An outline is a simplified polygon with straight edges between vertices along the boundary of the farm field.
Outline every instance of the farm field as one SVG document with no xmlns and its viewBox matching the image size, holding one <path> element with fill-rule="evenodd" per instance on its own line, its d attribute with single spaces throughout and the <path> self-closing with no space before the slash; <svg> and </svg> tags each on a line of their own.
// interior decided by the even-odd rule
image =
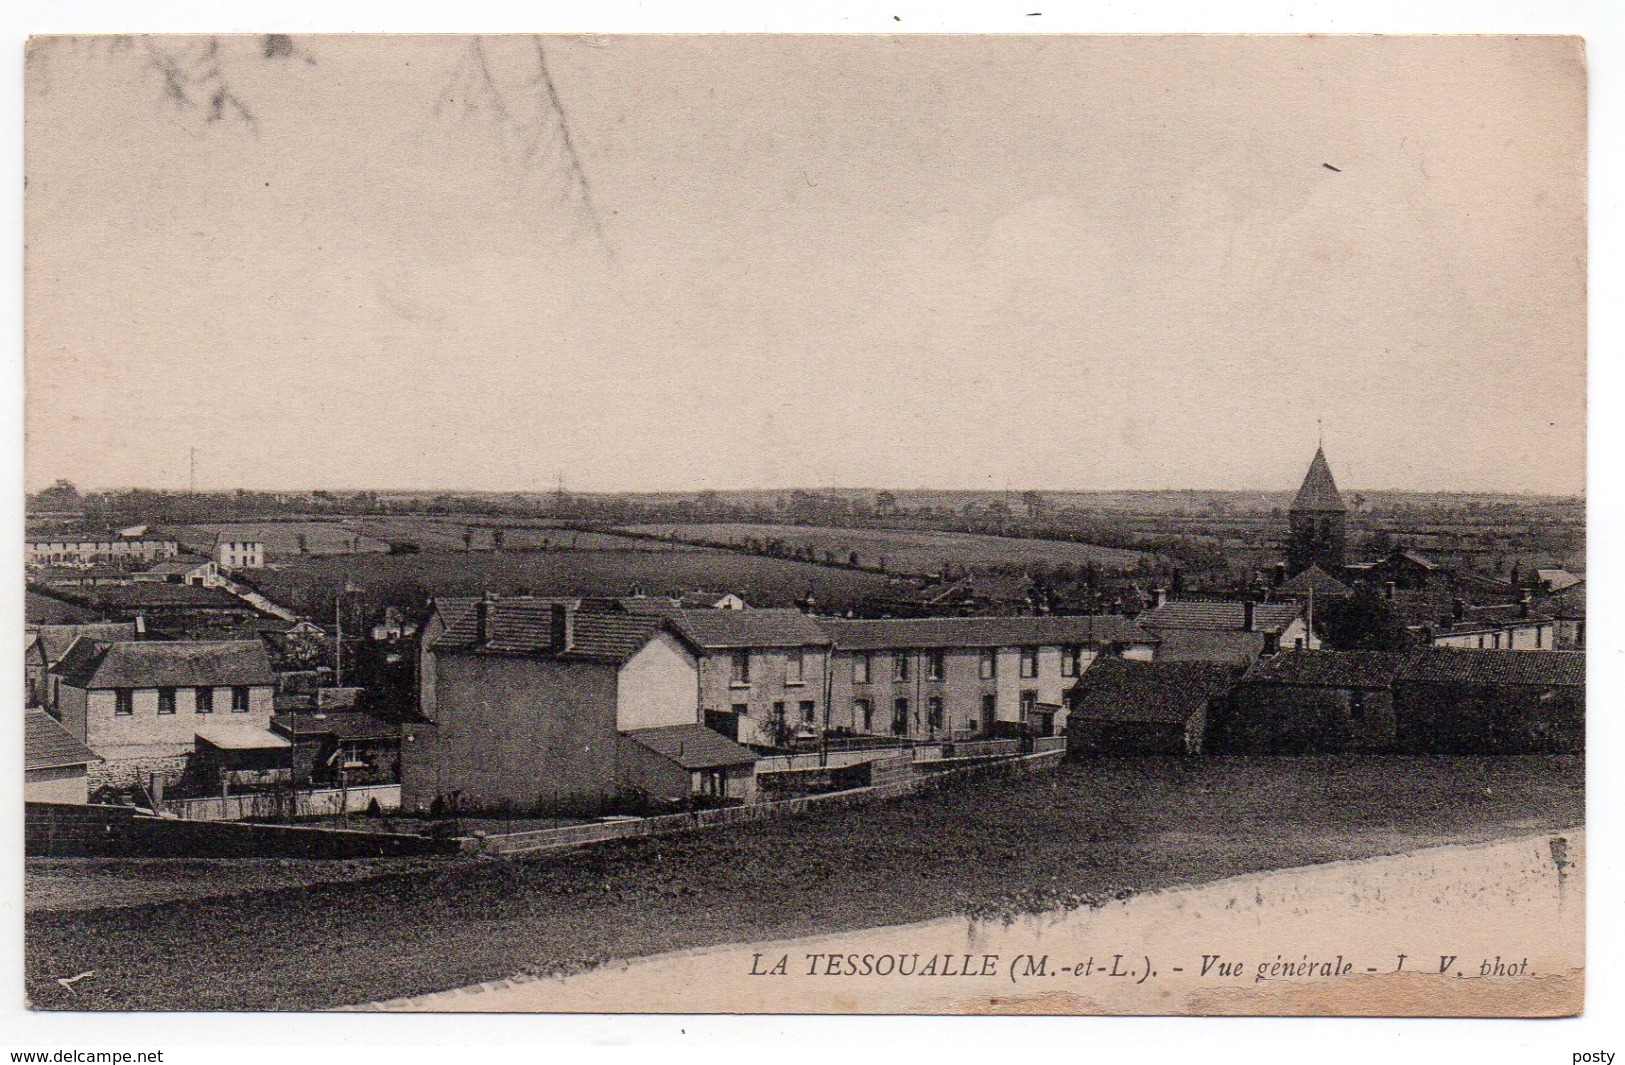
<svg viewBox="0 0 1625 1065">
<path fill-rule="evenodd" d="M 488 517 L 366 517 L 346 520 L 346 524 L 362 535 L 383 541 L 412 543 L 427 551 L 491 551 L 499 548 L 510 551 L 544 551 L 575 550 L 648 552 L 697 550 L 689 545 L 668 543 L 593 531 L 582 531 L 537 521 L 504 522 Z"/>
<path fill-rule="evenodd" d="M 400 555 L 363 555 L 328 558 L 305 557 L 255 575 L 255 584 L 271 598 L 307 615 L 324 616 L 344 583 L 363 590 L 369 600 L 407 603 L 426 594 L 443 596 L 476 595 L 484 591 L 560 596 L 623 596 L 639 588 L 648 594 L 694 591 L 733 591 L 757 606 L 790 605 L 811 590 L 821 604 L 839 608 L 885 588 L 884 577 L 806 563 L 711 550 L 629 551 L 623 549 L 531 552 L 433 551 Z"/>
<path fill-rule="evenodd" d="M 721 523 L 717 524 L 659 524 L 626 526 L 632 531 L 718 545 L 742 545 L 748 540 L 777 539 L 794 548 L 810 547 L 818 557 L 845 563 L 856 552 L 861 566 L 921 574 L 939 572 L 945 563 L 967 566 L 982 565 L 1028 565 L 1041 562 L 1076 566 L 1088 563 L 1116 568 L 1132 567 L 1142 556 L 1139 552 L 1103 546 L 1062 541 L 1011 538 L 951 532 Z"/>
<path fill-rule="evenodd" d="M 387 553 L 388 542 L 363 534 L 343 520 L 326 520 L 242 522 L 165 526 L 160 531 L 174 537 L 186 550 L 205 555 L 210 554 L 217 535 L 223 533 L 230 538 L 261 541 L 264 545 L 267 558 L 272 560 L 306 555 L 331 556 L 359 553 Z"/>
<path fill-rule="evenodd" d="M 1576 757 L 1442 758 L 1344 757 L 1102 760 L 1016 781 L 987 781 L 859 808 L 688 835 L 625 841 L 567 854 L 500 860 L 441 859 L 439 864 L 362 879 L 150 904 L 26 915 L 26 989 L 34 1006 L 46 1009 L 314 1009 L 430 992 L 521 973 L 554 974 L 671 950 L 858 929 L 960 915 L 996 919 L 1252 872 L 1571 828 L 1583 822 L 1583 762 Z M 56 978 L 95 970 L 70 993 Z"/>
</svg>

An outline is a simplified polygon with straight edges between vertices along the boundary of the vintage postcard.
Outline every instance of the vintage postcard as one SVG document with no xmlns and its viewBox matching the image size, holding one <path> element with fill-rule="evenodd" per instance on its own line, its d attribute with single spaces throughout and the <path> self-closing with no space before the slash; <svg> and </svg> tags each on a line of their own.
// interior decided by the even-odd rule
<svg viewBox="0 0 1625 1065">
<path fill-rule="evenodd" d="M 38 36 L 26 57 L 26 991 L 35 1011 L 390 1011 L 584 1013 L 1110 1014 L 1549 1017 L 1584 1009 L 1586 578 L 1586 73 L 1581 39 L 1533 36 L 257 36 Z"/>
</svg>

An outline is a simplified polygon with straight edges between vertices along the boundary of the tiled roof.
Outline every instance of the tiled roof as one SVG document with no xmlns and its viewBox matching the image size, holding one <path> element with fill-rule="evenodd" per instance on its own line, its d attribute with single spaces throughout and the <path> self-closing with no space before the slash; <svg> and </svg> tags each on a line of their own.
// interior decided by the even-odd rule
<svg viewBox="0 0 1625 1065">
<path fill-rule="evenodd" d="M 1116 615 L 1083 616 L 995 617 L 857 620 L 847 619 L 819 619 L 819 624 L 841 650 L 1028 647 L 1037 646 L 1095 646 L 1114 643 L 1155 645 L 1157 638 L 1130 619 Z"/>
<path fill-rule="evenodd" d="M 106 643 L 83 639 L 75 643 L 58 668 L 65 684 L 85 689 L 268 685 L 274 682 L 265 644 L 258 640 L 212 641 L 122 641 Z"/>
<path fill-rule="evenodd" d="M 25 711 L 25 769 L 36 770 L 86 765 L 90 763 L 103 761 L 52 717 L 43 711 L 32 709 Z"/>
<path fill-rule="evenodd" d="M 1157 632 L 1161 639 L 1156 652 L 1156 660 L 1167 662 L 1199 662 L 1247 665 L 1255 661 L 1263 654 L 1266 637 L 1263 632 L 1221 632 L 1186 629 L 1165 629 Z"/>
<path fill-rule="evenodd" d="M 1409 652 L 1383 651 L 1358 651 L 1290 650 L 1258 662 L 1246 674 L 1245 681 L 1251 683 L 1348 688 L 1384 688 L 1390 686 L 1412 656 Z"/>
<path fill-rule="evenodd" d="M 250 604 L 222 589 L 179 584 L 141 582 L 133 584 L 101 586 L 85 590 L 81 596 L 99 606 L 123 609 L 132 609 L 144 607 L 185 607 L 205 609 L 233 609 L 252 610 Z"/>
<path fill-rule="evenodd" d="M 694 644 L 705 649 L 822 646 L 830 644 L 830 637 L 813 619 L 795 608 L 736 610 L 714 609 L 686 609 L 666 614 Z"/>
<path fill-rule="evenodd" d="M 1245 630 L 1245 603 L 1232 601 L 1181 600 L 1168 602 L 1140 615 L 1137 621 L 1143 627 L 1155 630 L 1184 629 L 1241 632 Z M 1302 613 L 1302 606 L 1294 602 L 1281 603 L 1261 602 L 1254 604 L 1254 625 L 1252 631 L 1280 634 Z"/>
<path fill-rule="evenodd" d="M 1347 512 L 1322 449 L 1318 448 L 1300 489 L 1291 506 L 1292 511 L 1333 512 Z"/>
<path fill-rule="evenodd" d="M 70 603 L 56 594 L 46 594 L 30 586 L 25 592 L 25 619 L 29 624 L 91 622 L 98 616 L 98 612 L 77 603 Z"/>
<path fill-rule="evenodd" d="M 1428 648 L 1416 652 L 1398 676 L 1399 683 L 1455 683 L 1520 686 L 1559 687 L 1585 687 L 1585 653 L 1580 651 L 1516 650 L 1478 650 L 1443 648 Z"/>
<path fill-rule="evenodd" d="M 37 634 L 42 651 L 48 664 L 54 664 L 62 659 L 75 640 L 81 637 L 101 641 L 132 640 L 136 638 L 136 628 L 133 622 L 73 625 L 47 625 L 31 626 L 30 631 Z"/>
<path fill-rule="evenodd" d="M 1280 595 L 1310 595 L 1334 597 L 1351 595 L 1353 590 L 1314 563 L 1309 567 L 1279 586 L 1276 590 Z"/>
<path fill-rule="evenodd" d="M 758 760 L 758 756 L 749 749 L 700 724 L 686 724 L 630 731 L 624 734 L 638 744 L 686 769 L 706 769 L 751 764 Z"/>
<path fill-rule="evenodd" d="M 1182 724 L 1207 705 L 1209 699 L 1227 694 L 1236 682 L 1237 670 L 1229 665 L 1199 662 L 1143 662 L 1106 657 L 1096 659 L 1081 676 L 1069 695 L 1073 723 L 1097 722 Z"/>
<path fill-rule="evenodd" d="M 479 623 L 480 600 L 456 601 L 441 612 L 449 627 L 433 645 L 439 650 L 464 649 L 503 654 L 532 655 L 546 654 L 558 658 L 618 663 L 632 656 L 662 629 L 670 626 L 664 617 L 654 614 L 632 614 L 607 610 L 575 609 L 580 600 L 515 598 L 489 600 L 486 604 L 485 640 L 480 640 Z M 568 648 L 556 652 L 551 648 L 554 606 L 562 606 L 572 613 L 572 640 Z"/>
</svg>

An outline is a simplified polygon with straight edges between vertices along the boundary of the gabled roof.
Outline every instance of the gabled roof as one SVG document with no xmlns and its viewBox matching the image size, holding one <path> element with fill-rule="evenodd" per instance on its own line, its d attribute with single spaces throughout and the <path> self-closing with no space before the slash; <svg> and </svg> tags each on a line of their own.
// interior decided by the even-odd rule
<svg viewBox="0 0 1625 1065">
<path fill-rule="evenodd" d="M 759 757 L 751 750 L 702 725 L 686 724 L 629 731 L 624 736 L 685 769 L 695 770 L 753 764 Z"/>
<path fill-rule="evenodd" d="M 1340 597 L 1352 595 L 1352 589 L 1315 564 L 1311 564 L 1308 568 L 1281 584 L 1276 590 L 1280 595 L 1313 595 L 1323 597 Z"/>
<path fill-rule="evenodd" d="M 1537 579 L 1554 593 L 1561 592 L 1569 588 L 1583 583 L 1585 578 L 1571 573 L 1565 569 L 1556 568 L 1554 569 L 1539 569 L 1535 571 Z"/>
<path fill-rule="evenodd" d="M 204 641 L 121 641 L 108 643 L 81 639 L 75 643 L 57 668 L 65 684 L 84 689 L 216 686 L 264 686 L 274 683 L 267 650 L 260 640 Z"/>
<path fill-rule="evenodd" d="M 1097 646 L 1115 643 L 1152 645 L 1158 639 L 1130 619 L 1117 615 L 1070 616 L 1055 615 L 1035 617 L 982 617 L 860 620 L 850 619 L 819 619 L 818 623 L 841 650 L 881 650 L 1058 646 Z"/>
<path fill-rule="evenodd" d="M 69 602 L 56 593 L 47 593 L 30 586 L 25 591 L 25 620 L 31 624 L 51 623 L 56 624 L 89 622 L 98 617 L 99 612 L 77 602 Z"/>
<path fill-rule="evenodd" d="M 826 646 L 831 642 L 828 634 L 811 618 L 799 610 L 788 608 L 751 609 L 742 610 L 662 608 L 647 601 L 627 600 L 628 609 L 637 612 L 654 612 L 670 619 L 693 644 L 707 650 L 738 648 Z"/>
<path fill-rule="evenodd" d="M 83 637 L 92 640 L 108 642 L 120 640 L 133 640 L 137 636 L 135 623 L 130 622 L 71 625 L 46 625 L 30 626 L 29 631 L 37 636 L 39 644 L 48 665 L 53 665 L 61 660 L 76 639 Z"/>
<path fill-rule="evenodd" d="M 1362 651 L 1290 650 L 1258 662 L 1245 674 L 1246 683 L 1343 688 L 1385 688 L 1390 686 L 1412 657 L 1411 652 L 1391 651 Z"/>
<path fill-rule="evenodd" d="M 1158 632 L 1161 640 L 1156 652 L 1157 661 L 1221 663 L 1245 666 L 1259 659 L 1264 652 L 1266 636 L 1261 632 L 1220 632 L 1189 629 L 1165 629 Z"/>
<path fill-rule="evenodd" d="M 25 712 L 25 769 L 36 770 L 81 766 L 103 760 L 63 727 L 58 721 L 42 710 L 30 709 Z"/>
<path fill-rule="evenodd" d="M 1504 650 L 1485 651 L 1447 648 L 1426 648 L 1415 653 L 1397 678 L 1400 683 L 1458 683 L 1512 686 L 1561 687 L 1583 688 L 1585 684 L 1585 655 L 1584 651 Z"/>
<path fill-rule="evenodd" d="M 1236 682 L 1237 670 L 1229 665 L 1200 662 L 1137 661 L 1106 657 L 1095 659 L 1068 694 L 1072 715 L 1069 722 L 1084 723 L 1097 722 L 1183 724 L 1208 705 L 1209 700 L 1227 694 Z"/>
<path fill-rule="evenodd" d="M 1300 489 L 1291 506 L 1291 511 L 1310 512 L 1329 512 L 1344 513 L 1347 509 L 1339 493 L 1322 448 L 1318 448 Z"/>
<path fill-rule="evenodd" d="M 1155 630 L 1182 629 L 1241 632 L 1245 631 L 1245 603 L 1233 601 L 1180 600 L 1167 602 L 1140 615 L 1137 621 L 1143 627 Z M 1296 602 L 1282 603 L 1260 602 L 1254 604 L 1254 625 L 1251 631 L 1279 634 L 1302 614 L 1302 606 Z"/>
<path fill-rule="evenodd" d="M 198 569 L 214 565 L 213 559 L 186 557 L 159 561 L 149 567 L 143 572 L 168 575 L 185 575 Z"/>
</svg>

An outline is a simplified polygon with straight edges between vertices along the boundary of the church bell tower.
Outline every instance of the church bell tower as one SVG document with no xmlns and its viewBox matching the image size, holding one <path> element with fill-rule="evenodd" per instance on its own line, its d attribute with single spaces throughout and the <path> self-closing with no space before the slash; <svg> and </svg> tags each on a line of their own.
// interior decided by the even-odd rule
<svg viewBox="0 0 1625 1065">
<path fill-rule="evenodd" d="M 1288 573 L 1295 575 L 1315 564 L 1334 576 L 1340 573 L 1345 561 L 1347 509 L 1340 495 L 1322 448 L 1318 448 L 1289 513 L 1290 530 L 1287 551 Z"/>
</svg>

